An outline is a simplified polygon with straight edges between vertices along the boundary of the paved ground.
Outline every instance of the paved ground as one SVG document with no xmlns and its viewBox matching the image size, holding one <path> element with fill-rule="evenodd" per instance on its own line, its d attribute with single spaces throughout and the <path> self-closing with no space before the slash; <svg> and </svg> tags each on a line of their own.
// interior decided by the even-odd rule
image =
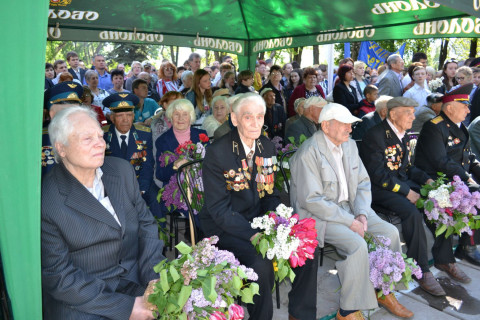
<svg viewBox="0 0 480 320">
<path fill-rule="evenodd" d="M 397 299 L 416 314 L 412 319 L 433 319 L 437 320 L 460 319 L 480 319 L 480 267 L 474 266 L 467 262 L 459 261 L 460 267 L 473 279 L 471 283 L 466 285 L 453 281 L 444 273 L 432 267 L 432 271 L 447 293 L 447 297 L 434 297 L 424 292 L 414 281 L 408 290 L 396 292 Z M 318 270 L 318 285 L 317 318 L 322 320 L 327 319 L 334 319 L 338 307 L 340 283 L 334 266 L 339 257 L 334 253 L 330 253 L 325 256 L 323 264 Z M 288 319 L 288 293 L 291 285 L 283 282 L 280 286 L 280 309 L 274 309 L 274 320 Z M 364 311 L 365 317 L 369 315 L 371 320 L 401 319 L 392 315 L 382 307 L 374 310 Z M 167 258 L 172 259 L 174 254 L 167 251 Z M 429 243 L 433 241 L 428 231 Z M 275 294 L 274 296 L 274 306 L 276 306 Z"/>
</svg>

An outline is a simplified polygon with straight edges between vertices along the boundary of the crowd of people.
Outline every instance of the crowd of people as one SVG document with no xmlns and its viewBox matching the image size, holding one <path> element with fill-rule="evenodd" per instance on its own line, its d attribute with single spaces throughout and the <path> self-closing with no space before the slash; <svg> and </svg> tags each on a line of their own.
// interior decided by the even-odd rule
<svg viewBox="0 0 480 320">
<path fill-rule="evenodd" d="M 85 69 L 76 52 L 69 52 L 64 59 L 45 66 L 44 127 L 42 141 L 42 268 L 45 311 L 48 319 L 154 319 L 141 300 L 142 291 L 155 276 L 152 267 L 164 258 L 154 217 L 163 219 L 170 211 L 162 200 L 157 200 L 158 191 L 168 183 L 185 160 L 181 159 L 167 165 L 161 162 L 163 155 L 190 141 L 196 143 L 210 137 L 203 165 L 204 205 L 196 218 L 201 236 L 219 235 L 219 247 L 233 252 L 242 264 L 254 269 L 257 274 L 260 293 L 247 307 L 251 319 L 271 319 L 273 315 L 272 292 L 274 283 L 272 263 L 258 254 L 250 242 L 258 232 L 250 226 L 250 221 L 280 204 L 279 190 L 265 188 L 265 173 L 272 168 L 277 151 L 271 140 L 277 137 L 295 142 L 298 150 L 290 160 L 291 180 L 290 203 L 301 218 L 311 217 L 316 220 L 319 245 L 332 244 L 343 258 L 336 263 L 341 285 L 338 319 L 363 319 L 360 310 L 375 308 L 380 304 L 399 317 L 410 317 L 414 314 L 398 302 L 393 293 L 378 299 L 370 279 L 367 247 L 363 238 L 365 231 L 390 238 L 392 251 L 401 251 L 399 231 L 391 224 L 379 218 L 371 206 L 392 211 L 400 218 L 407 257 L 415 259 L 424 276 L 417 280 L 421 288 L 436 297 L 447 294 L 430 270 L 423 213 L 415 207 L 421 185 L 431 183 L 441 171 L 451 180 L 456 174 L 473 190 L 479 190 L 480 164 L 477 159 L 480 154 L 480 58 L 465 61 L 447 60 L 439 72 L 430 67 L 425 53 L 415 53 L 408 68 L 400 55 L 392 54 L 378 70 L 350 58 L 341 60 L 333 79 L 327 79 L 327 65 L 302 68 L 295 62 L 279 66 L 269 59 L 258 61 L 255 70 L 237 70 L 230 55 L 202 68 L 200 55 L 193 52 L 182 67 L 164 60 L 157 71 L 151 62 L 130 62 L 131 69 L 127 74 L 123 63 L 108 71 L 103 55 L 95 55 L 91 69 Z M 457 281 L 467 283 L 471 278 L 457 266 L 455 256 L 480 266 L 479 233 L 462 236 L 456 251 L 452 251 L 452 237 L 436 236 L 434 228 L 426 222 L 435 239 L 432 251 L 435 266 Z M 318 255 L 305 265 L 295 269 L 296 277 L 289 295 L 289 319 L 316 319 Z"/>
</svg>

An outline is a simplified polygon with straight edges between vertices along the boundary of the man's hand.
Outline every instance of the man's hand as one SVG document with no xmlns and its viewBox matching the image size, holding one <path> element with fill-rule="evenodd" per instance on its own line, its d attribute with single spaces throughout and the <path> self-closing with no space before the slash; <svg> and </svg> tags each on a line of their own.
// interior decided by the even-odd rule
<svg viewBox="0 0 480 320">
<path fill-rule="evenodd" d="M 357 233 L 362 237 L 364 237 L 364 227 L 363 223 L 355 219 L 350 227 L 351 230 Z"/>
<path fill-rule="evenodd" d="M 430 184 L 434 183 L 434 180 L 432 179 L 428 179 L 426 182 L 426 184 Z"/>
<path fill-rule="evenodd" d="M 358 215 L 355 219 L 363 224 L 364 232 L 366 232 L 368 228 L 368 224 L 367 219 L 365 215 L 361 214 L 362 215 Z"/>
<path fill-rule="evenodd" d="M 129 320 L 152 320 L 154 319 L 152 311 L 149 310 L 145 307 L 142 296 L 138 297 L 136 297 L 135 300 L 131 315 L 130 314 Z"/>
<path fill-rule="evenodd" d="M 143 122 L 145 126 L 150 127 L 152 120 L 152 118 L 148 118 L 150 119 L 147 119 Z"/>
<path fill-rule="evenodd" d="M 250 242 L 252 242 L 254 238 L 258 236 L 260 233 L 257 232 L 257 233 L 253 235 L 250 239 Z"/>
<path fill-rule="evenodd" d="M 418 199 L 420 198 L 420 195 L 411 189 L 410 188 L 409 194 L 408 192 L 407 199 L 413 204 L 415 204 Z"/>
<path fill-rule="evenodd" d="M 184 164 L 188 162 L 186 159 L 179 159 L 175 161 L 173 165 L 173 169 L 178 170 L 178 168 L 182 166 Z"/>
</svg>

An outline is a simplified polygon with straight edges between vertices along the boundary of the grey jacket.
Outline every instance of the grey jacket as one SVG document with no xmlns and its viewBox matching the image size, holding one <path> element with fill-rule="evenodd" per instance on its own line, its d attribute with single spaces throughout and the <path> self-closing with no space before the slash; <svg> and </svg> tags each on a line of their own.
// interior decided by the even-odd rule
<svg viewBox="0 0 480 320">
<path fill-rule="evenodd" d="M 292 206 L 301 218 L 314 218 L 316 222 L 317 236 L 320 246 L 324 247 L 324 237 L 327 223 L 339 223 L 350 227 L 356 215 L 364 214 L 367 218 L 376 214 L 371 208 L 371 183 L 367 172 L 359 156 L 355 141 L 350 140 L 342 144 L 343 156 L 343 164 L 348 185 L 348 201 L 353 215 L 342 208 L 338 205 L 339 187 L 338 175 L 334 159 L 326 143 L 326 137 L 322 131 L 318 131 L 310 138 L 304 142 L 290 161 L 291 177 L 291 191 L 290 195 Z"/>
<path fill-rule="evenodd" d="M 303 134 L 308 138 L 312 136 L 317 130 L 315 124 L 304 116 L 300 116 L 299 119 L 295 120 L 292 124 L 288 126 L 285 136 L 285 140 L 289 141 L 288 140 L 289 137 L 294 137 L 295 141 L 298 143 L 301 135 Z"/>
<path fill-rule="evenodd" d="M 378 91 L 379 96 L 382 95 L 386 95 L 394 97 L 403 96 L 403 88 L 398 77 L 397 73 L 389 69 L 381 73 L 378 83 L 379 93 Z"/>
</svg>

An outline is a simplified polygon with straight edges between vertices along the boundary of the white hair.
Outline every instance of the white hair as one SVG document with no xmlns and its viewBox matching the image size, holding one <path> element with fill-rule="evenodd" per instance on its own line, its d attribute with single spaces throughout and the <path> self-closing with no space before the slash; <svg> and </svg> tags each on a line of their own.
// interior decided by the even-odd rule
<svg viewBox="0 0 480 320">
<path fill-rule="evenodd" d="M 185 111 L 189 113 L 190 117 L 190 123 L 193 124 L 196 120 L 196 116 L 193 104 L 187 99 L 177 99 L 172 102 L 168 107 L 166 113 L 167 118 L 171 123 L 173 112 L 177 110 L 181 111 Z"/>
<path fill-rule="evenodd" d="M 90 108 L 85 106 L 72 106 L 61 110 L 55 114 L 48 127 L 48 131 L 51 144 L 53 148 L 55 160 L 58 164 L 61 160 L 61 158 L 57 149 L 56 148 L 56 142 L 60 143 L 63 145 L 68 145 L 68 139 L 70 135 L 73 131 L 77 121 L 74 117 L 75 114 L 83 113 L 91 118 L 97 122 L 97 113 Z"/>
<path fill-rule="evenodd" d="M 320 107 L 324 107 L 327 103 L 327 101 L 321 97 L 317 96 L 313 96 L 305 100 L 305 102 L 303 108 L 306 109 L 310 108 L 311 106 Z"/>
<path fill-rule="evenodd" d="M 387 59 L 387 65 L 390 70 L 391 68 L 391 66 L 399 60 L 401 59 L 401 56 L 398 54 L 394 54 L 390 55 Z"/>
<path fill-rule="evenodd" d="M 387 104 L 389 100 L 393 99 L 393 97 L 392 96 L 382 95 L 375 101 L 375 108 L 377 112 L 379 112 L 384 109 L 387 108 Z"/>
<path fill-rule="evenodd" d="M 85 79 L 89 81 L 93 75 L 97 75 L 97 72 L 93 70 L 87 70 L 85 73 Z"/>
<path fill-rule="evenodd" d="M 231 96 L 227 98 L 227 102 L 229 106 L 231 112 L 234 103 L 238 100 L 239 97 L 240 99 L 240 94 L 236 94 L 238 95 Z"/>
<path fill-rule="evenodd" d="M 131 63 L 131 67 L 133 70 L 134 65 L 137 65 L 138 64 L 143 72 L 143 65 L 138 61 L 134 61 Z"/>
<path fill-rule="evenodd" d="M 181 80 L 183 83 L 188 76 L 194 77 L 193 76 L 193 72 L 189 70 L 185 70 L 182 74 L 181 76 Z"/>
<path fill-rule="evenodd" d="M 213 108 L 218 101 L 223 101 L 228 109 L 230 109 L 230 106 L 226 97 L 224 96 L 216 96 L 216 97 L 212 99 L 211 105 L 212 109 L 213 109 Z"/>
<path fill-rule="evenodd" d="M 252 104 L 256 104 L 263 107 L 263 111 L 266 112 L 266 105 L 264 100 L 259 94 L 255 93 L 243 93 L 243 94 L 236 95 L 239 96 L 237 100 L 233 103 L 232 108 L 232 112 L 233 112 L 237 115 L 239 115 L 242 107 L 246 105 Z"/>
</svg>

